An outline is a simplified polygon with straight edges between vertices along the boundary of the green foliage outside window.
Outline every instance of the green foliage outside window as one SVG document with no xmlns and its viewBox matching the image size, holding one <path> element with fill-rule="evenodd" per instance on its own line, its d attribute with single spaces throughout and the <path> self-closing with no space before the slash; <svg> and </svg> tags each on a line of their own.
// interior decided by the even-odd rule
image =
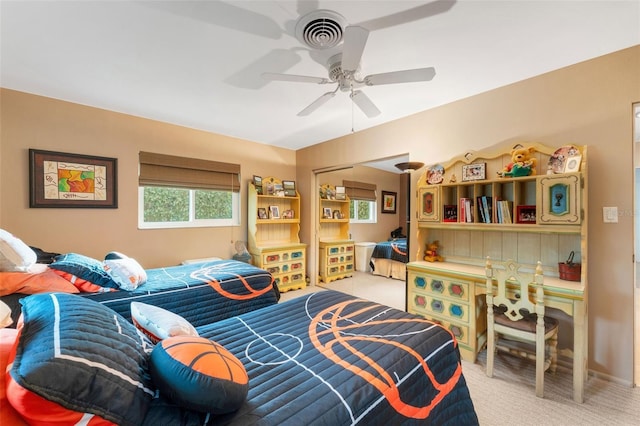
<svg viewBox="0 0 640 426">
<path fill-rule="evenodd" d="M 178 188 L 152 187 L 144 187 L 144 222 L 188 222 L 190 218 L 190 195 L 194 194 L 194 216 L 196 220 L 217 219 L 231 219 L 233 211 L 232 206 L 232 193 L 228 191 L 193 190 Z"/>
</svg>

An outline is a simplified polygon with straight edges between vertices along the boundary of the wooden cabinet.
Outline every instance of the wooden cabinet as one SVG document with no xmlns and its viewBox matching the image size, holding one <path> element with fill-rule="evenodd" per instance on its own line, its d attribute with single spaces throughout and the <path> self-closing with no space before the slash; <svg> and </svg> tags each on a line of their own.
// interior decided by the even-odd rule
<svg viewBox="0 0 640 426">
<path fill-rule="evenodd" d="M 320 242 L 319 259 L 320 268 L 319 273 L 320 281 L 329 282 L 339 279 L 352 276 L 355 267 L 354 244 L 349 235 L 349 211 L 350 201 L 348 196 L 344 195 L 343 199 L 337 199 L 335 185 L 323 184 L 319 189 L 319 238 Z"/>
<path fill-rule="evenodd" d="M 486 342 L 486 307 L 485 296 L 476 294 L 476 287 L 479 277 L 466 276 L 431 268 L 429 264 L 423 264 L 409 263 L 407 267 L 407 296 L 408 312 L 414 313 L 433 320 L 447 328 L 457 339 L 463 359 L 471 361 L 475 360 L 476 355 Z"/>
<path fill-rule="evenodd" d="M 254 184 L 250 182 L 248 189 L 248 248 L 253 260 L 253 264 L 271 272 L 280 290 L 284 292 L 306 287 L 306 244 L 300 243 L 299 235 L 300 227 L 300 198 L 297 192 L 292 196 L 259 193 Z M 264 189 L 267 185 L 277 186 L 282 185 L 281 181 L 273 177 L 267 177 L 262 180 Z"/>
<path fill-rule="evenodd" d="M 319 245 L 320 267 L 320 280 L 326 283 L 339 279 L 353 276 L 355 261 L 354 256 L 354 242 L 349 240 L 343 241 L 321 241 Z"/>
<path fill-rule="evenodd" d="M 559 289 L 566 282 L 573 291 L 573 286 L 579 288 L 569 299 L 582 304 L 586 299 L 587 277 L 587 147 L 581 146 L 552 148 L 538 144 L 525 144 L 534 147 L 537 169 L 534 175 L 519 177 L 500 177 L 498 173 L 511 161 L 511 146 L 490 152 L 469 152 L 436 169 L 443 171 L 440 183 L 429 183 L 429 167 L 420 178 L 416 189 L 418 230 L 417 247 L 408 266 L 407 299 L 408 312 L 419 314 L 442 323 L 457 336 L 461 347 L 467 358 L 473 359 L 485 342 L 486 317 L 483 277 L 486 258 L 504 261 L 510 259 L 533 269 L 538 261 L 542 261 L 545 283 L 554 282 Z M 580 282 L 559 280 L 559 264 L 566 261 L 571 252 L 575 253 L 574 262 L 581 263 Z M 439 254 L 444 257 L 444 262 L 425 262 L 424 255 L 426 244 L 435 241 L 439 241 Z M 576 156 L 579 166 L 566 173 L 556 163 L 567 160 L 558 156 L 569 152 Z M 483 178 L 462 181 L 463 173 L 469 166 L 480 168 Z M 584 313 L 577 316 L 581 322 L 586 320 Z"/>
</svg>

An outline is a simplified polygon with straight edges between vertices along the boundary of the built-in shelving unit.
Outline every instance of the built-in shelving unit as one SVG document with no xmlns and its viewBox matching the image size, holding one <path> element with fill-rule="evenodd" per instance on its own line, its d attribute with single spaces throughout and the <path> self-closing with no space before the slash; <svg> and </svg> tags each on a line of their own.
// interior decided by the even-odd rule
<svg viewBox="0 0 640 426">
<path fill-rule="evenodd" d="M 319 245 L 320 281 L 329 282 L 343 278 L 352 276 L 355 267 L 354 242 L 349 237 L 349 210 L 350 200 L 346 194 L 336 194 L 336 186 L 324 184 L 319 188 L 319 232 L 320 240 Z"/>
<path fill-rule="evenodd" d="M 559 295 L 583 303 L 586 299 L 587 271 L 587 150 L 585 146 L 570 145 L 554 148 L 536 144 L 523 144 L 536 149 L 532 155 L 536 162 L 533 174 L 519 177 L 499 176 L 511 163 L 511 147 L 489 152 L 469 152 L 443 165 L 430 166 L 420 178 L 416 188 L 418 229 L 415 261 L 408 263 L 407 310 L 442 323 L 457 336 L 463 356 L 473 360 L 486 341 L 486 307 L 484 293 L 484 264 L 487 257 L 498 261 L 511 259 L 533 270 L 537 261 L 542 261 L 545 279 L 560 288 L 567 282 L 567 294 Z M 562 281 L 559 276 L 559 264 L 566 261 L 573 251 L 573 261 L 581 264 L 580 282 Z M 439 252 L 445 263 L 423 261 L 426 243 L 439 240 Z"/>
<path fill-rule="evenodd" d="M 272 273 L 280 291 L 285 291 L 306 288 L 306 275 L 305 271 L 306 257 L 306 244 L 301 243 L 299 238 L 300 224 L 300 197 L 297 191 L 287 191 L 292 195 L 288 196 L 278 189 L 282 187 L 282 181 L 273 177 L 267 177 L 262 180 L 263 186 L 258 188 L 254 182 L 250 182 L 248 188 L 248 235 L 249 251 L 252 256 L 253 264 Z M 271 188 L 267 193 L 266 188 Z"/>
</svg>

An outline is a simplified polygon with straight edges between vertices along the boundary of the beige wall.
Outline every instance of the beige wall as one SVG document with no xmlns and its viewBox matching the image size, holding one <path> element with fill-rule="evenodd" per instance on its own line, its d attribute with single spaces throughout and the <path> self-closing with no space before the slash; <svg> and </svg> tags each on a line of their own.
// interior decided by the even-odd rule
<svg viewBox="0 0 640 426">
<path fill-rule="evenodd" d="M 54 252 L 77 252 L 101 259 L 108 251 L 117 250 L 135 258 L 146 268 L 178 264 L 181 260 L 213 256 L 228 258 L 235 253 L 232 241 L 247 240 L 246 213 L 239 227 L 142 230 L 137 229 L 137 179 L 139 150 L 241 164 L 242 184 L 242 212 L 246 212 L 246 184 L 253 175 L 274 176 L 284 179 L 296 179 L 295 151 L 283 149 L 112 112 L 2 89 L 1 94 L 0 182 L 0 226 L 18 236 L 30 245 Z M 29 208 L 28 152 L 30 148 L 118 158 L 118 209 L 67 209 Z"/>
<path fill-rule="evenodd" d="M 633 370 L 633 302 L 632 103 L 640 101 L 640 46 L 631 48 L 494 90 L 351 135 L 297 151 L 298 176 L 310 176 L 313 169 L 361 162 L 408 152 L 412 161 L 421 161 L 427 164 L 443 163 L 469 150 L 479 150 L 495 145 L 508 147 L 518 142 L 538 142 L 551 146 L 560 146 L 570 143 L 589 146 L 589 226 L 588 230 L 589 246 L 589 367 L 596 372 L 631 383 Z M 621 214 L 618 224 L 602 224 L 602 206 L 617 206 Z M 303 226 L 303 239 L 307 242 L 312 240 L 310 229 Z M 412 214 L 411 238 L 415 248 L 415 214 Z M 413 188 L 422 171 L 412 175 Z M 314 201 L 303 197 L 306 204 Z"/>
</svg>

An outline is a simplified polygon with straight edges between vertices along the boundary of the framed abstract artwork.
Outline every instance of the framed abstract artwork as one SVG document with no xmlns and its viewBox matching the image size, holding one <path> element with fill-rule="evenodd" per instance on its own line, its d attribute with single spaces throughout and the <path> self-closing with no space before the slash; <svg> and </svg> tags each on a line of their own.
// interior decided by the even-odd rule
<svg viewBox="0 0 640 426">
<path fill-rule="evenodd" d="M 29 168 L 30 208 L 117 208 L 117 159 L 113 158 L 29 149 Z"/>
</svg>

